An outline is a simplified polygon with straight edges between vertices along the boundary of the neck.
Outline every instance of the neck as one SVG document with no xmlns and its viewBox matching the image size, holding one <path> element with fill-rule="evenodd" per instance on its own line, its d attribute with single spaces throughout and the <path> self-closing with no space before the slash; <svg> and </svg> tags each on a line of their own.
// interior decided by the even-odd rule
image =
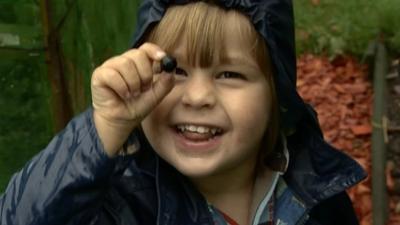
<svg viewBox="0 0 400 225">
<path fill-rule="evenodd" d="M 241 225 L 246 224 L 250 221 L 250 211 L 254 184 L 256 173 L 255 168 L 255 164 L 252 164 L 245 167 L 237 168 L 233 169 L 228 172 L 200 178 L 192 178 L 191 180 L 198 189 L 205 197 L 210 204 L 222 211 L 236 221 Z"/>
</svg>

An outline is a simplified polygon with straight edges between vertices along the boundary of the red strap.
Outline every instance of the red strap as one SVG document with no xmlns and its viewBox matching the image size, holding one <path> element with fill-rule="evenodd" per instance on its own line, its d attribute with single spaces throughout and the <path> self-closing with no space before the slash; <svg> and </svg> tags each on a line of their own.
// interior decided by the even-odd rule
<svg viewBox="0 0 400 225">
<path fill-rule="evenodd" d="M 267 208 L 269 215 L 269 217 L 267 223 L 269 225 L 273 225 L 274 223 L 274 213 L 275 195 L 275 190 L 274 193 L 269 202 L 268 203 Z M 226 222 L 230 225 L 239 225 L 238 223 L 226 214 L 220 210 L 218 208 L 218 210 L 223 216 Z"/>
<path fill-rule="evenodd" d="M 239 225 L 238 223 L 226 214 L 220 210 L 219 211 L 223 216 L 226 221 L 227 222 L 229 223 L 227 224 L 234 225 Z"/>
</svg>

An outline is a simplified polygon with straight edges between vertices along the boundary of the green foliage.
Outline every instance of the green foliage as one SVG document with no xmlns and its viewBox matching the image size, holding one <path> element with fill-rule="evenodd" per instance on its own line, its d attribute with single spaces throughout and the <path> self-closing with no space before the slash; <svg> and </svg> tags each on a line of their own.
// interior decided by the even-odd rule
<svg viewBox="0 0 400 225">
<path fill-rule="evenodd" d="M 43 46 L 44 37 L 32 34 L 42 30 L 41 12 L 38 1 L 26 0 L 0 0 L 0 33 L 4 32 L 20 35 L 22 44 L 11 49 L 3 48 L 0 42 L 0 193 L 3 191 L 12 174 L 21 168 L 32 156 L 45 147 L 52 135 L 52 128 L 50 100 L 51 96 L 49 82 L 47 81 L 46 62 L 44 58 L 44 51 L 28 51 L 26 47 Z M 78 113 L 90 104 L 90 79 L 93 69 L 106 59 L 129 48 L 129 44 L 135 24 L 136 11 L 140 2 L 139 0 L 122 0 L 118 1 L 98 0 L 79 1 L 51 0 L 49 12 L 54 29 L 52 32 L 58 33 L 61 43 L 61 52 L 64 63 L 64 71 L 67 79 L 69 94 L 72 100 L 74 113 Z M 23 42 L 28 35 L 30 41 Z"/>
<path fill-rule="evenodd" d="M 399 53 L 400 51 L 400 12 L 400 0 L 381 0 L 376 2 L 377 8 L 376 8 L 379 15 L 379 26 L 386 39 L 388 44 L 391 49 Z"/>
<path fill-rule="evenodd" d="M 12 174 L 20 168 L 36 153 L 45 146 L 51 136 L 51 122 L 49 119 L 49 112 L 47 83 L 44 79 L 45 74 L 41 63 L 43 59 L 38 58 L 36 59 L 13 61 L 1 61 L 0 64 L 0 126 L 0 193 L 5 187 Z"/>
<path fill-rule="evenodd" d="M 87 1 L 66 1 L 71 3 L 53 0 L 51 12 L 53 13 L 54 21 L 61 21 L 65 17 L 65 23 L 57 22 L 60 26 L 59 32 L 66 66 L 65 70 L 69 84 L 69 90 L 73 103 L 74 112 L 82 111 L 90 102 L 90 79 L 93 69 L 99 65 L 108 58 L 121 53 L 129 48 L 129 43 L 134 29 L 136 17 L 136 11 L 141 1 L 123 0 L 116 2 L 105 0 Z"/>
<path fill-rule="evenodd" d="M 39 8 L 37 4 L 32 4 L 32 0 L 0 0 L 0 20 L 2 23 L 15 24 L 15 23 L 29 25 L 37 25 L 40 21 L 40 17 L 36 17 L 39 13 Z"/>
<path fill-rule="evenodd" d="M 0 3 L 0 33 L 5 36 L 9 35 L 17 40 L 12 46 L 8 46 L 7 43 L 0 44 L 0 194 L 5 187 L 11 175 L 20 168 L 35 154 L 45 146 L 51 136 L 51 124 L 48 100 L 49 100 L 48 82 L 46 80 L 45 62 L 44 57 L 39 49 L 43 48 L 43 40 L 38 6 L 27 0 L 2 0 Z M 34 47 L 35 51 L 26 50 Z"/>
<path fill-rule="evenodd" d="M 395 51 L 399 52 L 400 42 L 400 24 L 397 22 L 400 21 L 400 0 L 385 0 L 381 1 L 369 0 L 321 0 L 319 4 L 315 5 L 309 0 L 294 0 L 296 27 L 296 33 L 297 37 L 296 41 L 298 53 L 309 52 L 320 54 L 327 54 L 333 56 L 339 54 L 348 53 L 360 56 L 363 54 L 370 41 L 375 39 L 383 34 L 389 47 Z"/>
</svg>

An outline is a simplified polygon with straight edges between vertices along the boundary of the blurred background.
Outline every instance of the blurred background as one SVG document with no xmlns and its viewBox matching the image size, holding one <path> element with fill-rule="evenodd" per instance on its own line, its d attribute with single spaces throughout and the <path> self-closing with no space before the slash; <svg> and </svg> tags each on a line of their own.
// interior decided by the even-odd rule
<svg viewBox="0 0 400 225">
<path fill-rule="evenodd" d="M 400 0 L 294 0 L 296 27 L 296 40 L 298 60 L 298 89 L 302 96 L 316 108 L 326 139 L 339 149 L 351 155 L 370 173 L 370 177 L 361 184 L 349 191 L 362 225 L 372 224 L 372 159 L 382 158 L 380 172 L 383 178 L 383 187 L 377 190 L 383 195 L 377 197 L 384 203 L 381 224 L 400 224 L 399 214 L 400 174 L 400 80 L 399 76 L 400 30 Z M 62 129 L 70 119 L 90 105 L 90 77 L 93 69 L 106 59 L 127 50 L 134 29 L 136 12 L 141 0 L 118 0 L 114 1 L 98 0 L 0 0 L 0 194 L 4 191 L 9 180 L 31 157 L 44 148 L 53 136 Z M 375 128 L 380 128 L 377 141 L 373 142 Z M 378 103 L 377 108 L 383 110 L 377 113 L 373 106 Z M 372 156 L 374 151 L 382 154 L 376 157 Z M 381 83 L 375 81 L 380 73 Z M 376 92 L 381 97 L 376 101 Z"/>
</svg>

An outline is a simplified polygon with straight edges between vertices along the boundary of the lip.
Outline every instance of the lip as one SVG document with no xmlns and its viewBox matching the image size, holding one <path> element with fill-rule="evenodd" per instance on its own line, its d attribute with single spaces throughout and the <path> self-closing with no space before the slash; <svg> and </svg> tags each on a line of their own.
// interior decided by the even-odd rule
<svg viewBox="0 0 400 225">
<path fill-rule="evenodd" d="M 170 129 L 173 135 L 174 142 L 177 148 L 185 152 L 198 153 L 204 153 L 212 151 L 216 149 L 220 146 L 222 142 L 222 138 L 223 134 L 222 135 L 218 135 L 206 141 L 193 141 L 187 138 L 182 135 L 173 127 L 170 128 Z"/>
</svg>

